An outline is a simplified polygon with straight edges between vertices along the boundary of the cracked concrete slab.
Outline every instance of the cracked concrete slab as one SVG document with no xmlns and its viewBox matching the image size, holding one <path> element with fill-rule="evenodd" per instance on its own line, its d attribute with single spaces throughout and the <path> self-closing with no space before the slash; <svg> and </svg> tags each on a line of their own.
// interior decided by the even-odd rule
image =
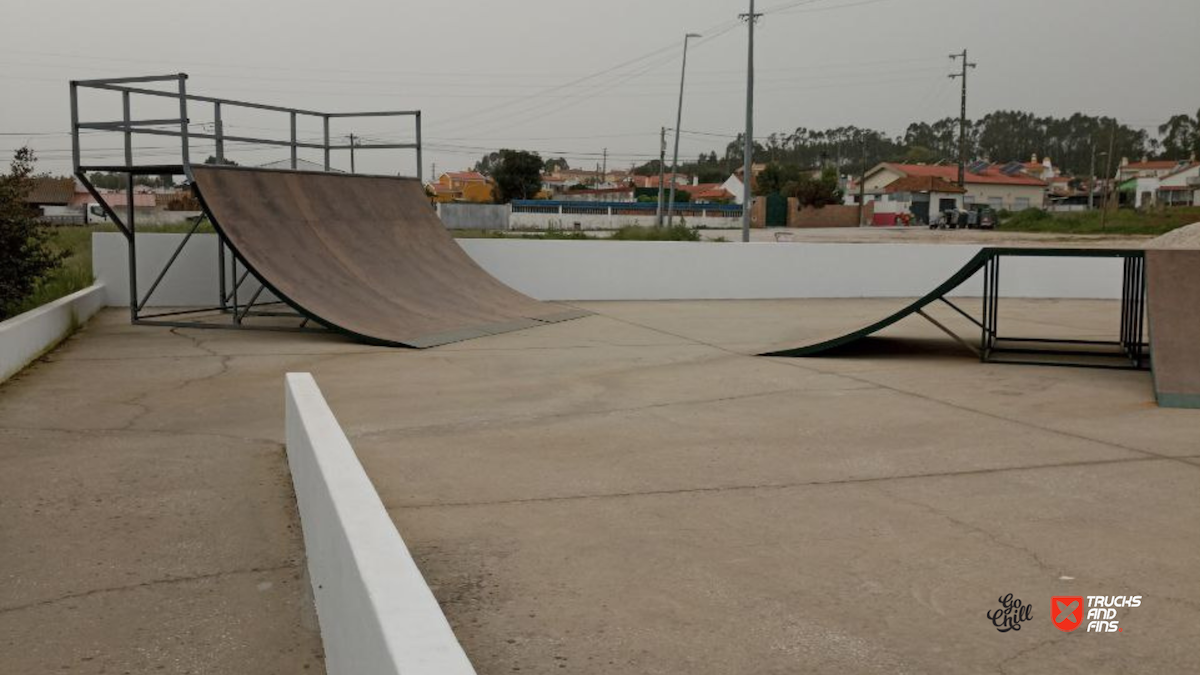
<svg viewBox="0 0 1200 675">
<path fill-rule="evenodd" d="M 0 535 L 27 544 L 0 552 L 0 598 L 0 672 L 247 672 L 320 672 L 319 642 L 300 570 L 303 558 L 282 456 L 282 374 L 313 372 L 480 674 L 521 673 L 998 673 L 1132 671 L 1195 672 L 1200 606 L 1196 520 L 1200 506 L 1199 426 L 1191 411 L 1158 411 L 1146 373 L 981 364 L 925 321 L 904 321 L 847 356 L 804 360 L 751 357 L 758 347 L 807 338 L 875 317 L 894 301 L 579 302 L 598 316 L 418 352 L 367 347 L 325 336 L 129 327 L 122 312 L 109 312 L 0 393 Z M 1109 333 L 1116 303 L 1005 300 L 1007 326 L 1041 335 L 1090 336 Z M 1142 594 L 1147 600 L 1119 636 L 1059 632 L 1048 623 L 1050 594 Z M 1009 591 L 1035 607 L 1022 631 L 999 634 L 984 615 Z M 41 641 L 33 651 L 13 652 L 4 641 Z M 96 627 L 112 617 L 129 619 L 107 633 Z"/>
</svg>

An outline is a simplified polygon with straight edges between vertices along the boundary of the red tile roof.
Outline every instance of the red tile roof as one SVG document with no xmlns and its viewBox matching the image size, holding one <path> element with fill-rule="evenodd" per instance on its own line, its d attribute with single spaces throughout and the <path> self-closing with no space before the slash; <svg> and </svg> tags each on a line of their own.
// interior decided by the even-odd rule
<svg viewBox="0 0 1200 675">
<path fill-rule="evenodd" d="M 447 172 L 447 175 L 453 180 L 465 181 L 469 182 L 473 181 L 482 182 L 486 182 L 487 178 L 480 173 L 475 171 L 465 171 L 461 172 Z"/>
<path fill-rule="evenodd" d="M 32 187 L 25 200 L 28 204 L 53 205 L 65 205 L 69 204 L 75 192 L 74 178 L 58 178 L 40 177 L 32 179 Z"/>
<path fill-rule="evenodd" d="M 927 193 L 935 192 L 940 193 L 957 194 L 966 193 L 965 189 L 938 176 L 928 176 L 911 175 L 897 179 L 885 187 L 885 192 L 891 193 L 900 192 Z"/>
<path fill-rule="evenodd" d="M 1043 187 L 1047 184 L 1042 180 L 1025 175 L 1006 175 L 1002 173 L 995 167 L 990 167 L 981 173 L 966 172 L 964 181 L 969 184 L 991 184 L 1038 187 Z M 907 176 L 918 176 L 937 177 L 952 183 L 957 183 L 958 169 L 955 165 L 931 165 L 887 163 L 883 165 Z"/>
<path fill-rule="evenodd" d="M 1152 161 L 1134 162 L 1120 167 L 1123 169 L 1135 169 L 1158 170 L 1172 169 L 1179 166 L 1180 162 L 1176 160 L 1156 160 Z"/>
</svg>

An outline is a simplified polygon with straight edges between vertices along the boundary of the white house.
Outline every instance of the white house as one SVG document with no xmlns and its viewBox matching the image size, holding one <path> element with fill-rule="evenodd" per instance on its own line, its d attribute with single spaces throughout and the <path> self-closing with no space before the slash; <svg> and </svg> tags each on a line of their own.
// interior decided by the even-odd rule
<svg viewBox="0 0 1200 675">
<path fill-rule="evenodd" d="M 1157 179 L 1158 185 L 1155 195 L 1157 203 L 1168 206 L 1187 206 L 1200 205 L 1200 163 L 1193 162 Z"/>
</svg>

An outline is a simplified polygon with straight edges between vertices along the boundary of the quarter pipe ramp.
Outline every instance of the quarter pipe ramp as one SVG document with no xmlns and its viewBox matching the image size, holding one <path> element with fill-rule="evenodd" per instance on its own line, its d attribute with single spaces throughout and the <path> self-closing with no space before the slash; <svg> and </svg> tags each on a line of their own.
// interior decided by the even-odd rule
<svg viewBox="0 0 1200 675">
<path fill-rule="evenodd" d="M 193 166 L 194 189 L 208 217 L 235 253 L 272 293 L 308 318 L 372 344 L 424 348 L 577 318 L 588 313 L 532 299 L 501 283 L 481 268 L 461 249 L 436 217 L 420 183 L 415 179 L 227 167 Z"/>
</svg>

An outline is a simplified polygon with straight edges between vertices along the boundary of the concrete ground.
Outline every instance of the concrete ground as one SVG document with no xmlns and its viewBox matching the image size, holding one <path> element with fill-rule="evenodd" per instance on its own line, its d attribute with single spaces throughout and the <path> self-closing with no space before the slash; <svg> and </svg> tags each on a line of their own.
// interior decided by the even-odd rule
<svg viewBox="0 0 1200 675">
<path fill-rule="evenodd" d="M 132 328 L 120 312 L 106 312 L 61 350 L 0 390 L 0 647 L 0 672 L 214 672 L 299 672 L 320 667 L 282 451 L 282 373 L 313 371 L 479 673 L 497 673 L 1200 672 L 1200 534 L 1200 414 L 1155 407 L 1148 373 L 982 364 L 931 325 L 911 317 L 865 348 L 835 357 L 803 360 L 749 356 L 772 345 L 797 343 L 888 314 L 898 301 L 799 300 L 795 301 L 582 303 L 595 317 L 423 351 L 376 349 L 324 337 L 272 333 Z M 1114 301 L 1003 301 L 1002 323 L 1014 333 L 1085 337 L 1110 335 L 1118 319 Z M 1121 633 L 1060 632 L 1049 619 L 1052 595 L 1142 595 L 1141 607 L 1119 611 Z M 985 616 L 1009 592 L 1034 608 L 1021 630 L 999 633 Z M 960 330 L 966 322 L 940 307 L 933 315 Z"/>
</svg>

